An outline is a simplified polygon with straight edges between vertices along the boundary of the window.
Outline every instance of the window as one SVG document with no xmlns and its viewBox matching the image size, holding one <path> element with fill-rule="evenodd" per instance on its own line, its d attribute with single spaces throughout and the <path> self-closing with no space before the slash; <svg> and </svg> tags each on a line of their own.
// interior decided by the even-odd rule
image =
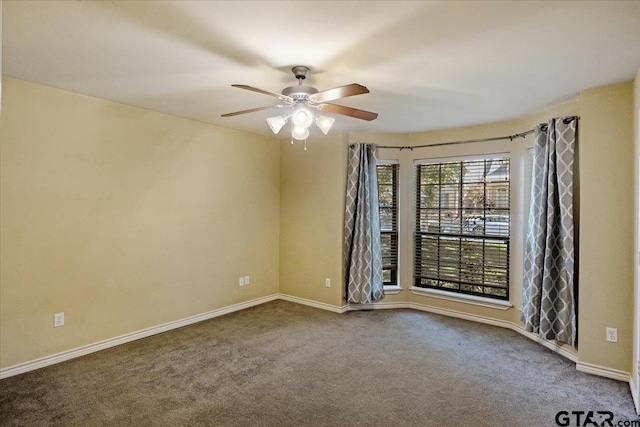
<svg viewBox="0 0 640 427">
<path fill-rule="evenodd" d="M 397 164 L 378 164 L 377 169 L 379 204 L 379 208 L 381 231 L 382 256 L 383 272 L 383 285 L 398 285 L 398 223 L 397 219 L 398 213 L 398 175 L 399 165 Z"/>
<path fill-rule="evenodd" d="M 509 158 L 500 155 L 486 158 L 440 162 L 419 161 L 416 165 L 416 222 L 414 286 L 507 300 L 509 296 L 510 195 L 510 169 Z"/>
</svg>

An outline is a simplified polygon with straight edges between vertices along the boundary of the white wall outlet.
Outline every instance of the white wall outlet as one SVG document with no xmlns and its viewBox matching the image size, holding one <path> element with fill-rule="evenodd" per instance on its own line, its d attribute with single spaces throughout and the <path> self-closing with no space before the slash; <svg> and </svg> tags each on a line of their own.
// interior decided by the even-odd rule
<svg viewBox="0 0 640 427">
<path fill-rule="evenodd" d="M 54 327 L 59 327 L 64 326 L 64 313 L 58 313 L 54 314 Z"/>
<path fill-rule="evenodd" d="M 608 342 L 612 342 L 617 343 L 618 341 L 617 332 L 617 328 L 613 328 L 607 327 L 606 330 L 606 339 Z"/>
<path fill-rule="evenodd" d="M 328 288 L 332 287 L 331 286 L 331 282 L 330 278 L 326 278 L 325 281 L 325 286 Z"/>
<path fill-rule="evenodd" d="M 250 276 L 248 275 L 243 277 L 245 278 L 244 279 L 245 285 L 249 285 L 250 283 Z"/>
<path fill-rule="evenodd" d="M 239 280 L 239 286 L 244 286 L 245 284 L 245 277 L 243 276 L 244 277 L 240 277 Z"/>
</svg>

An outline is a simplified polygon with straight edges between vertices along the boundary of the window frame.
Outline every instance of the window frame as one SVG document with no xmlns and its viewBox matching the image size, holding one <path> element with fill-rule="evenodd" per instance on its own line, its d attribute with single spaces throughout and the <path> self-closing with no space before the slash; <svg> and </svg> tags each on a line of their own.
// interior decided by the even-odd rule
<svg viewBox="0 0 640 427">
<path fill-rule="evenodd" d="M 510 152 L 499 152 L 467 156 L 414 159 L 413 164 L 413 182 L 414 218 L 412 222 L 413 234 L 413 283 L 411 288 L 414 293 L 433 293 L 456 298 L 473 299 L 501 305 L 509 303 L 511 291 L 511 248 L 513 237 L 513 200 L 511 196 L 513 181 L 513 160 Z M 471 161 L 485 161 L 491 159 L 505 159 L 508 163 L 509 172 L 505 181 L 508 186 L 506 204 L 503 200 L 502 207 L 494 209 L 501 214 L 507 214 L 509 219 L 508 226 L 508 232 L 506 236 L 499 236 L 492 234 L 484 234 L 476 235 L 463 230 L 464 195 L 463 190 L 464 180 L 460 180 L 457 184 L 459 188 L 455 208 L 459 212 L 460 230 L 456 232 L 445 231 L 441 221 L 437 231 L 431 229 L 431 224 L 426 231 L 420 217 L 421 210 L 428 212 L 429 208 L 421 207 L 421 190 L 418 173 L 418 167 L 426 165 L 438 165 L 450 163 L 461 163 Z M 436 286 L 430 286 L 424 283 L 434 280 L 434 277 L 426 278 L 424 274 L 424 261 L 419 250 L 424 242 L 423 235 L 435 237 L 432 241 L 437 241 L 438 255 L 442 250 L 440 242 L 445 239 L 457 240 L 460 253 L 458 266 L 459 270 L 457 280 L 448 279 L 441 273 L 440 254 L 437 263 Z M 461 277 L 464 264 L 462 250 L 464 242 L 482 240 L 482 283 L 464 283 Z M 496 289 L 496 283 L 487 283 L 484 277 L 487 269 L 485 258 L 485 244 L 488 240 L 492 244 L 503 241 L 505 246 L 500 249 L 501 258 L 502 279 L 504 283 L 499 285 L 497 289 L 504 289 L 505 294 L 499 295 L 487 293 L 487 289 Z M 437 207 L 432 209 L 437 209 L 440 214 L 443 209 L 451 209 L 451 206 L 443 206 L 443 201 L 447 200 L 440 191 L 437 197 Z M 457 282 L 458 289 L 453 289 L 441 286 L 441 283 L 450 284 L 446 282 Z M 492 214 L 484 203 L 483 214 Z M 482 197 L 487 197 L 487 188 L 485 184 Z M 438 187 L 443 185 L 442 177 L 438 177 Z M 486 168 L 483 172 L 483 182 L 487 172 Z M 481 289 L 481 292 L 472 291 L 468 289 Z"/>
<path fill-rule="evenodd" d="M 393 190 L 393 197 L 395 206 L 390 206 L 395 213 L 395 217 L 391 223 L 396 226 L 391 230 L 383 230 L 381 225 L 380 230 L 381 236 L 381 240 L 384 240 L 383 236 L 391 235 L 391 240 L 395 239 L 395 254 L 391 254 L 391 258 L 395 260 L 395 265 L 392 264 L 385 267 L 383 258 L 383 285 L 387 288 L 395 288 L 399 287 L 400 281 L 400 264 L 399 259 L 400 235 L 399 231 L 400 225 L 400 165 L 398 160 L 390 159 L 378 159 L 376 165 L 376 172 L 378 172 L 378 167 L 383 166 L 393 166 L 392 182 Z M 390 271 L 390 281 L 384 281 L 384 271 Z M 380 183 L 378 178 L 378 191 L 380 195 Z M 378 208 L 380 213 L 380 198 L 378 198 Z"/>
</svg>

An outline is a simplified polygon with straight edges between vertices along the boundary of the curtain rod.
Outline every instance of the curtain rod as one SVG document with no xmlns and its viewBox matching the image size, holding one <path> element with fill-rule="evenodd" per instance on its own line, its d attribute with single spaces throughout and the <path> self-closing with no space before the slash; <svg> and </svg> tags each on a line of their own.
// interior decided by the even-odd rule
<svg viewBox="0 0 640 427">
<path fill-rule="evenodd" d="M 455 145 L 460 144 L 483 142 L 493 141 L 504 140 L 508 139 L 512 141 L 517 138 L 524 138 L 535 131 L 535 128 L 524 132 L 506 136 L 485 138 L 477 139 L 454 141 L 428 144 L 412 146 L 382 146 L 380 145 L 376 148 L 391 149 L 397 149 L 401 150 L 407 149 L 412 150 L 417 148 L 421 148 L 437 146 Z M 576 116 L 564 118 L 564 122 L 567 123 L 574 119 L 579 120 L 579 117 Z M 547 124 L 542 124 L 542 126 L 547 126 Z"/>
<path fill-rule="evenodd" d="M 378 148 L 391 149 L 397 149 L 401 150 L 408 149 L 412 150 L 418 148 L 422 148 L 436 146 L 455 145 L 459 144 L 472 143 L 492 141 L 504 140 L 508 139 L 512 141 L 515 138 L 521 137 L 523 138 L 535 131 L 533 129 L 525 132 L 519 133 L 513 135 L 487 138 L 467 140 L 454 141 L 438 143 L 420 145 L 412 146 L 378 146 Z"/>
</svg>

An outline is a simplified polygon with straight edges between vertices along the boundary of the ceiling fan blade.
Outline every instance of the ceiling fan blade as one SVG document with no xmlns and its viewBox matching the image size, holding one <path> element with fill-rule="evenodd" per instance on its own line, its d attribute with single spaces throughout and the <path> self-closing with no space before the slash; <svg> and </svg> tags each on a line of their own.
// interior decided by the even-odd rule
<svg viewBox="0 0 640 427">
<path fill-rule="evenodd" d="M 371 121 L 377 118 L 378 114 L 376 113 L 335 104 L 323 104 L 319 110 L 344 115 L 349 116 L 363 120 Z"/>
<path fill-rule="evenodd" d="M 276 108 L 280 108 L 283 106 L 277 105 L 274 105 L 270 106 L 260 107 L 256 108 L 238 111 L 224 114 L 221 115 L 221 117 L 230 117 L 243 114 L 270 109 Z"/>
<path fill-rule="evenodd" d="M 289 99 L 289 97 L 281 94 L 278 94 L 264 90 L 250 86 L 246 85 L 233 84 L 232 87 L 234 87 L 243 89 L 275 97 L 280 99 L 283 100 Z"/>
<path fill-rule="evenodd" d="M 369 91 L 366 87 L 356 83 L 330 89 L 313 94 L 309 96 L 309 99 L 319 102 L 326 102 L 346 97 L 363 94 L 369 93 Z"/>
</svg>

